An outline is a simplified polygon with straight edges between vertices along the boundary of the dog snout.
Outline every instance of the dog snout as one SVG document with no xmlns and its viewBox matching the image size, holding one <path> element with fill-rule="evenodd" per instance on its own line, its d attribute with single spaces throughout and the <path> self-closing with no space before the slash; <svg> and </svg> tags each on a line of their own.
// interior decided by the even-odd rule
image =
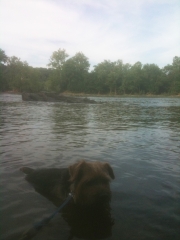
<svg viewBox="0 0 180 240">
<path fill-rule="evenodd" d="M 106 193 L 102 193 L 98 195 L 98 201 L 101 202 L 106 202 L 110 201 L 110 195 Z"/>
</svg>

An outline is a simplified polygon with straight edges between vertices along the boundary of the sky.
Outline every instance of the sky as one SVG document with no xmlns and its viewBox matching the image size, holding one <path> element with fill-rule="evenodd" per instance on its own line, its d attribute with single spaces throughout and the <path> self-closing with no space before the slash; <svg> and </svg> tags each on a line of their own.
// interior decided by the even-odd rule
<svg viewBox="0 0 180 240">
<path fill-rule="evenodd" d="M 133 64 L 139 61 L 143 64 L 149 63 L 155 63 L 161 68 L 168 64 L 172 64 L 173 56 L 180 56 L 180 0 L 0 0 L 0 48 L 5 52 L 7 56 L 15 56 L 21 59 L 21 61 L 27 61 L 30 66 L 37 67 L 46 67 L 53 52 L 64 48 L 71 58 L 78 52 L 82 52 L 89 60 L 91 67 L 106 60 L 114 61 L 121 60 L 125 63 Z"/>
</svg>

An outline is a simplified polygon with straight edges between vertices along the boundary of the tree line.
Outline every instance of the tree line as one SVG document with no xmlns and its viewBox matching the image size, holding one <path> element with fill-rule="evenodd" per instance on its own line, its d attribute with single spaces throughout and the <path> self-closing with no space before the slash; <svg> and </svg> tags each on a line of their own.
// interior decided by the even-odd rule
<svg viewBox="0 0 180 240">
<path fill-rule="evenodd" d="M 73 57 L 70 57 L 64 48 L 53 52 L 50 58 L 46 68 L 37 68 L 29 66 L 28 63 L 15 56 L 8 57 L 2 49 L 0 49 L 0 91 L 3 92 L 7 91 L 28 92 L 51 91 L 60 93 L 66 91 L 77 93 L 102 94 L 180 94 L 180 57 L 176 56 L 173 59 L 172 64 L 169 64 L 162 68 L 160 68 L 155 64 L 142 64 L 141 62 L 137 62 L 133 65 L 125 63 L 121 60 L 114 61 L 106 60 L 94 66 L 93 71 L 89 71 L 90 65 L 88 58 L 81 52 L 76 53 Z"/>
</svg>

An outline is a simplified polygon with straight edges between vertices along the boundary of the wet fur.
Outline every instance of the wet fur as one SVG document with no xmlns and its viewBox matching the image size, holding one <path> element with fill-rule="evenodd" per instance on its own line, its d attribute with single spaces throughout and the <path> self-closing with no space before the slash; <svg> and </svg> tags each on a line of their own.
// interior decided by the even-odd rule
<svg viewBox="0 0 180 240">
<path fill-rule="evenodd" d="M 67 222 L 70 227 L 71 238 L 73 236 L 81 238 L 92 239 L 103 239 L 111 236 L 112 232 L 111 230 L 114 223 L 110 212 L 111 210 L 110 205 L 111 193 L 109 183 L 111 179 L 114 179 L 114 174 L 111 166 L 107 163 L 94 162 L 80 161 L 66 168 L 58 169 L 60 168 L 40 169 L 35 170 L 28 167 L 22 167 L 20 170 L 26 174 L 26 179 L 35 189 L 38 192 L 53 202 L 58 207 L 67 196 L 69 192 L 73 192 L 75 194 L 74 199 L 69 202 L 63 209 L 62 214 L 63 219 Z"/>
<path fill-rule="evenodd" d="M 81 161 L 72 165 L 67 168 L 61 168 L 39 169 L 35 170 L 28 167 L 22 167 L 21 171 L 27 174 L 26 179 L 35 189 L 38 192 L 52 201 L 55 205 L 59 205 L 67 196 L 69 192 L 73 192 L 74 198 L 75 203 L 82 205 L 90 205 L 99 202 L 110 201 L 111 197 L 111 193 L 109 183 L 111 179 L 114 179 L 114 175 L 113 171 L 111 167 L 108 163 L 94 162 Z"/>
</svg>

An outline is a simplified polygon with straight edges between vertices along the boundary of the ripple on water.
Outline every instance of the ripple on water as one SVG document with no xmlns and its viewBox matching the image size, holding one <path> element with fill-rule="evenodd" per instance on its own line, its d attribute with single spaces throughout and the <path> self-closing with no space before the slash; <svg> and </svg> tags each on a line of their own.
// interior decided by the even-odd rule
<svg viewBox="0 0 180 240">
<path fill-rule="evenodd" d="M 0 165 L 1 176 L 0 189 L 3 202 L 0 212 L 3 218 L 2 239 L 18 239 L 23 231 L 27 230 L 31 224 L 53 212 L 55 208 L 48 200 L 38 194 L 34 190 L 24 179 L 23 173 L 19 171 L 20 166 L 28 166 L 36 168 L 45 167 L 65 167 L 80 159 L 97 160 L 110 163 L 114 170 L 116 178 L 111 184 L 112 192 L 112 215 L 115 220 L 115 224 L 112 229 L 112 239 L 150 239 L 154 240 L 179 239 L 180 233 L 179 227 L 180 223 L 180 143 L 180 98 L 162 98 L 164 99 L 142 98 L 93 98 L 104 103 L 100 104 L 70 104 L 35 102 L 23 102 L 20 95 L 12 95 L 0 94 L 1 119 L 0 126 L 0 152 L 1 160 Z M 69 227 L 63 219 L 59 216 L 34 239 L 67 239 L 69 235 Z"/>
</svg>

